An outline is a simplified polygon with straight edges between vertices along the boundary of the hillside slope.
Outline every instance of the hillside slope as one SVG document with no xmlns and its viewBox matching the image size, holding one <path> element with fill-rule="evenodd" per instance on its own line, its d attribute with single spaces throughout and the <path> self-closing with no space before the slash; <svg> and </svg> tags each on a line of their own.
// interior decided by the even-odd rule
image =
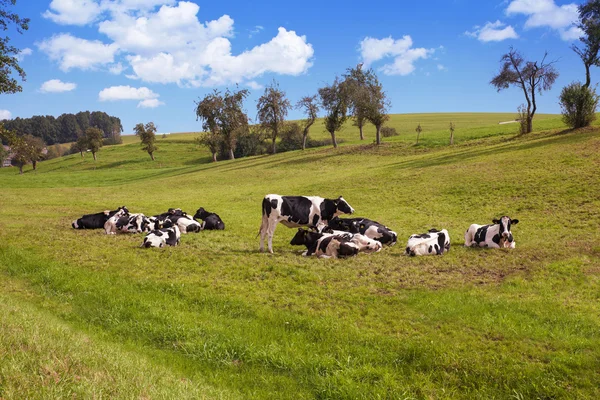
<svg viewBox="0 0 600 400">
<path fill-rule="evenodd" d="M 165 139 L 154 163 L 134 143 L 102 149 L 97 164 L 75 155 L 43 163 L 37 172 L 18 175 L 0 170 L 0 300 L 0 355 L 6 361 L 0 368 L 0 397 L 44 397 L 55 392 L 65 396 L 252 398 L 596 398 L 600 396 L 600 306 L 598 301 L 600 262 L 600 129 L 571 132 L 550 130 L 515 138 L 514 127 L 498 133 L 495 127 L 471 127 L 470 137 L 451 147 L 433 142 L 415 146 L 411 138 L 393 138 L 380 147 L 349 142 L 338 149 L 322 148 L 215 163 L 198 162 L 205 154 L 176 137 Z M 288 244 L 295 231 L 279 226 L 274 239 L 275 255 L 257 253 L 261 198 L 268 193 L 344 196 L 360 215 L 382 222 L 399 232 L 399 244 L 380 253 L 343 260 L 322 260 L 299 257 L 299 249 Z M 193 213 L 200 206 L 220 214 L 227 225 L 226 231 L 185 235 L 179 248 L 141 250 L 142 235 L 107 236 L 98 231 L 74 231 L 69 223 L 82 214 L 122 205 L 152 215 L 176 206 Z M 521 220 L 513 229 L 518 247 L 512 251 L 462 248 L 462 235 L 470 223 L 487 223 L 503 214 Z M 403 255 L 405 239 L 433 227 L 449 229 L 453 248 L 443 257 L 410 258 Z M 30 358 L 24 360 L 19 349 L 33 346 L 20 338 L 42 338 Z M 72 355 L 68 351 L 71 341 L 78 350 Z M 131 376 L 122 371 L 137 364 Z M 102 356 L 110 347 L 111 358 Z M 44 321 L 39 327 L 30 320 Z"/>
</svg>

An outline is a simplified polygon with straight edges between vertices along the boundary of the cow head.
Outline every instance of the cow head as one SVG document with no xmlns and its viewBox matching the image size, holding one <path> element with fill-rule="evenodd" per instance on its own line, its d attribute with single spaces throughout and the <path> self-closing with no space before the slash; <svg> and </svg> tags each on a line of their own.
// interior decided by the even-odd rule
<svg viewBox="0 0 600 400">
<path fill-rule="evenodd" d="M 203 220 L 207 217 L 209 213 L 202 207 L 197 210 L 195 216 L 194 214 L 194 219 L 199 219 Z"/>
<path fill-rule="evenodd" d="M 164 247 L 165 245 L 165 233 L 164 233 L 160 231 L 154 231 L 146 236 L 141 246 L 140 247 L 150 248 L 151 247 Z"/>
<path fill-rule="evenodd" d="M 303 245 L 306 243 L 306 239 L 309 232 L 310 231 L 300 228 L 299 228 L 297 232 L 290 242 L 291 245 Z"/>
<path fill-rule="evenodd" d="M 122 207 L 118 207 L 119 212 L 120 211 L 122 210 L 124 214 L 129 214 L 129 211 L 127 207 L 125 206 L 120 206 Z"/>
<path fill-rule="evenodd" d="M 501 238 L 507 238 L 507 239 L 512 236 L 511 231 L 511 225 L 517 224 L 520 221 L 517 219 L 511 219 L 511 218 L 507 216 L 503 216 L 499 219 L 494 219 L 491 221 L 495 224 L 499 224 L 499 234 Z"/>
<path fill-rule="evenodd" d="M 354 210 L 345 199 L 341 196 L 336 200 L 335 199 L 336 211 L 336 215 L 338 215 L 342 213 L 349 214 L 353 214 Z"/>
</svg>

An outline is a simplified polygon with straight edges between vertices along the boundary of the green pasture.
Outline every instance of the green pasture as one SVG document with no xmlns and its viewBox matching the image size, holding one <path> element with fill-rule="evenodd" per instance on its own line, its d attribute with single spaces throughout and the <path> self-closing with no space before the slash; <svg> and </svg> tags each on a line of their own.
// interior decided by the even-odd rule
<svg viewBox="0 0 600 400">
<path fill-rule="evenodd" d="M 515 116 L 508 114 L 426 114 L 393 116 L 389 125 L 399 128 L 400 136 L 385 139 L 381 147 L 374 146 L 372 129 L 363 143 L 350 125 L 339 135 L 346 140 L 338 149 L 327 147 L 211 163 L 207 150 L 194 147 L 191 134 L 174 134 L 159 140 L 155 163 L 140 149 L 135 137 L 126 137 L 124 145 L 101 148 L 97 162 L 77 154 L 40 163 L 37 170 L 19 176 L 15 168 L 0 169 L 0 399 L 40 398 L 407 399 L 597 399 L 600 389 L 600 129 L 566 131 L 558 116 L 540 116 L 531 135 L 516 136 L 517 124 L 496 125 Z M 300 257 L 301 249 L 288 244 L 295 231 L 279 225 L 274 238 L 274 255 L 257 252 L 262 197 L 267 193 L 342 196 L 363 216 L 385 223 L 399 233 L 399 244 L 376 253 L 338 261 Z M 153 216 L 175 206 L 193 213 L 200 205 L 221 215 L 227 230 L 184 235 L 180 247 L 160 249 L 139 249 L 143 235 L 106 236 L 100 231 L 75 231 L 69 223 L 83 214 L 121 206 Z M 463 248 L 463 234 L 471 223 L 487 223 L 503 214 L 521 220 L 513 229 L 517 249 L 497 251 Z M 449 229 L 453 248 L 445 256 L 412 258 L 402 255 L 407 237 L 433 227 Z M 456 145 L 447 146 L 450 119 L 456 124 Z M 417 119 L 424 126 L 423 140 L 415 146 Z M 316 128 L 314 138 L 327 137 Z"/>
</svg>

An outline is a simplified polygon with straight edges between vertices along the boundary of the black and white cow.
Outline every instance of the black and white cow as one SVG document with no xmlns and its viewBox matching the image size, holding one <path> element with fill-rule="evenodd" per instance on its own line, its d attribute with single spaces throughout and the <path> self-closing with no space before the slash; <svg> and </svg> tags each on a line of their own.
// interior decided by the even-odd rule
<svg viewBox="0 0 600 400">
<path fill-rule="evenodd" d="M 439 230 L 435 229 L 431 229 L 428 233 L 411 235 L 407 243 L 407 246 L 404 253 L 411 256 L 432 255 L 442 255 L 450 250 L 450 239 L 448 231 L 445 229 Z"/>
<path fill-rule="evenodd" d="M 334 230 L 327 226 L 322 229 L 319 233 L 327 234 L 337 236 L 349 241 L 358 246 L 359 252 L 371 253 L 375 252 L 379 252 L 382 248 L 381 242 L 377 241 L 359 233 L 354 233 L 342 231 Z"/>
<path fill-rule="evenodd" d="M 272 244 L 272 240 L 276 227 L 279 222 L 290 228 L 297 227 L 312 227 L 319 228 L 327 224 L 330 220 L 339 215 L 345 213 L 351 214 L 355 211 L 341 196 L 336 199 L 327 199 L 315 196 L 283 196 L 275 194 L 270 194 L 265 196 L 262 202 L 262 223 L 259 231 L 260 239 L 260 251 L 264 251 L 264 242 L 265 236 L 268 236 L 268 251 L 273 254 Z"/>
<path fill-rule="evenodd" d="M 172 216 L 167 219 L 171 221 L 179 227 L 181 233 L 186 233 L 199 232 L 202 228 L 200 223 L 196 221 L 188 215 L 184 213 L 184 215 L 178 216 Z"/>
<path fill-rule="evenodd" d="M 197 210 L 195 216 L 194 214 L 194 219 L 198 220 L 202 220 L 202 230 L 225 230 L 225 224 L 221 219 L 218 214 L 207 211 L 202 207 Z"/>
<path fill-rule="evenodd" d="M 140 247 L 150 248 L 151 247 L 165 247 L 166 245 L 173 246 L 177 246 L 180 242 L 180 232 L 178 227 L 179 226 L 175 225 L 171 227 L 155 230 L 146 235 L 142 244 Z"/>
<path fill-rule="evenodd" d="M 386 226 L 375 221 L 365 218 L 342 218 L 336 217 L 328 222 L 328 226 L 335 230 L 344 231 L 354 233 L 359 233 L 384 244 L 392 246 L 397 243 L 397 234 Z"/>
<path fill-rule="evenodd" d="M 124 210 L 125 209 L 120 209 L 105 222 L 104 227 L 106 234 L 116 234 L 118 230 L 117 226 L 117 222 L 121 220 L 124 222 L 127 221 L 128 223 L 129 213 Z"/>
<path fill-rule="evenodd" d="M 493 225 L 482 225 L 472 224 L 466 232 L 465 235 L 465 247 L 511 248 L 515 248 L 516 244 L 511 231 L 511 226 L 516 224 L 520 221 L 517 219 L 512 219 L 507 216 L 503 216 L 499 219 L 492 219 Z"/>
<path fill-rule="evenodd" d="M 290 243 L 292 245 L 305 245 L 308 249 L 301 255 L 306 256 L 315 255 L 320 258 L 343 258 L 358 255 L 359 249 L 357 245 L 340 236 L 315 232 L 300 228 Z"/>
<path fill-rule="evenodd" d="M 75 229 L 100 229 L 104 227 L 104 225 L 108 219 L 121 210 L 124 210 L 125 213 L 128 213 L 127 207 L 123 206 L 117 209 L 112 211 L 106 210 L 106 211 L 94 214 L 90 214 L 84 215 L 80 218 L 72 222 L 72 227 Z"/>
<path fill-rule="evenodd" d="M 130 233 L 141 233 L 150 228 L 149 223 L 149 218 L 141 213 L 135 213 L 131 214 L 124 214 L 115 219 L 117 214 L 109 219 L 105 225 L 106 234 L 116 234 L 117 232 Z"/>
</svg>

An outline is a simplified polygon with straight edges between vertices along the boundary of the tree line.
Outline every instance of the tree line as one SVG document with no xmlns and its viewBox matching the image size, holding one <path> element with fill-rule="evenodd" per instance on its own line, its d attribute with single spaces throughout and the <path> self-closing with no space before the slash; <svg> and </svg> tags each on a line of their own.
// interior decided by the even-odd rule
<svg viewBox="0 0 600 400">
<path fill-rule="evenodd" d="M 102 137 L 106 145 L 122 143 L 121 135 L 123 128 L 120 119 L 101 111 L 83 111 L 76 114 L 65 113 L 56 118 L 52 115 L 42 116 L 34 116 L 30 118 L 17 118 L 10 120 L 1 121 L 4 126 L 7 130 L 13 131 L 19 136 L 29 135 L 41 138 L 46 144 L 51 145 L 61 143 L 76 142 L 90 126 L 102 130 Z"/>
</svg>

